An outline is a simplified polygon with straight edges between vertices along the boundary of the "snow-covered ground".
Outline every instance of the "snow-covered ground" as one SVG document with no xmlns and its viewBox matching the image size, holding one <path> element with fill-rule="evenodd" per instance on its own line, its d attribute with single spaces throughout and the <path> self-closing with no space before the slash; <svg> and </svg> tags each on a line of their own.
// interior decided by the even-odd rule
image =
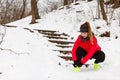
<svg viewBox="0 0 120 80">
<path fill-rule="evenodd" d="M 91 11 L 94 7 L 95 6 L 95 1 L 93 1 L 89 3 L 83 2 L 80 3 L 80 5 L 75 5 L 73 4 L 69 6 L 72 8 L 65 10 L 67 9 L 63 9 L 56 11 L 52 12 L 42 17 L 42 19 L 36 20 L 39 22 L 35 24 L 29 24 L 31 20 L 31 16 L 25 18 L 21 20 L 20 20 L 7 24 L 8 25 L 19 26 L 17 27 L 7 27 L 6 30 L 6 34 L 0 48 L 5 49 L 10 49 L 14 51 L 13 53 L 9 50 L 0 50 L 0 72 L 3 74 L 0 74 L 0 79 L 3 80 L 119 80 L 120 78 L 120 73 L 119 75 L 120 70 L 119 65 L 120 67 L 119 59 L 120 61 L 120 52 L 119 48 L 120 42 L 120 27 L 117 21 L 118 20 L 111 21 L 111 25 L 107 26 L 105 21 L 101 20 L 95 20 L 94 22 L 91 15 L 93 15 Z M 44 36 L 33 29 L 41 29 L 56 30 L 62 33 L 66 33 L 70 35 L 70 38 L 73 37 L 75 38 L 71 41 L 74 41 L 80 32 L 78 32 L 80 24 L 84 23 L 85 21 L 89 21 L 95 34 L 98 39 L 98 43 L 102 48 L 106 55 L 106 61 L 100 64 L 101 68 L 97 71 L 94 71 L 92 67 L 94 67 L 91 65 L 90 67 L 86 68 L 84 66 L 81 68 L 81 72 L 75 73 L 72 71 L 73 67 L 71 64 L 73 62 L 69 61 L 66 61 L 57 56 L 61 53 L 51 50 L 55 48 L 55 44 L 48 42 L 48 38 L 42 37 Z M 111 33 L 111 37 L 107 38 L 106 37 L 102 38 L 98 36 L 105 31 L 110 31 Z M 34 31 L 35 32 L 29 32 L 31 31 L 25 29 L 23 28 L 28 28 Z M 102 28 L 98 29 L 95 28 L 99 26 Z M 76 11 L 81 11 L 80 13 L 76 13 Z M 89 5 L 92 8 L 90 9 L 89 10 Z M 115 37 L 118 36 L 117 40 Z"/>
</svg>

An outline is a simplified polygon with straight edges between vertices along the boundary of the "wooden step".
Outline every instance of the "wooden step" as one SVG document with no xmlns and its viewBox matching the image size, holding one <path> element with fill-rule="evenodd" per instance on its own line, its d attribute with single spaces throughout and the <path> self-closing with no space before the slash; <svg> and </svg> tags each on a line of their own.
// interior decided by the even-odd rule
<svg viewBox="0 0 120 80">
<path fill-rule="evenodd" d="M 45 33 L 43 34 L 49 36 L 54 37 L 58 37 L 62 36 L 62 34 L 54 33 Z"/>
<path fill-rule="evenodd" d="M 57 31 L 45 30 L 37 30 L 38 32 L 45 35 L 54 36 L 68 36 L 69 38 L 69 35 L 64 33 L 55 33 L 59 31 Z"/>
<path fill-rule="evenodd" d="M 60 34 L 62 33 L 42 33 L 42 34 L 52 37 L 56 37 L 65 36 L 69 37 L 70 36 L 64 33 Z"/>
<path fill-rule="evenodd" d="M 40 33 L 54 33 L 59 31 L 49 30 L 45 30 L 33 29 L 36 30 Z"/>
<path fill-rule="evenodd" d="M 68 34 L 64 33 L 62 33 L 62 35 L 70 37 Z"/>
<path fill-rule="evenodd" d="M 65 48 L 69 48 L 73 46 L 63 45 L 55 45 L 58 47 Z"/>
<path fill-rule="evenodd" d="M 65 41 L 55 40 L 47 40 L 53 43 L 62 44 L 73 44 L 74 42 L 69 41 Z"/>
<path fill-rule="evenodd" d="M 38 31 L 39 33 L 44 34 L 53 34 L 57 32 L 58 31 L 54 32 L 49 32 L 51 31 L 47 32 L 48 31 L 44 32 L 45 31 L 41 32 L 43 31 Z"/>
<path fill-rule="evenodd" d="M 58 56 L 61 58 L 67 61 L 70 60 L 68 61 L 72 61 L 72 57 L 68 56 Z"/>
<path fill-rule="evenodd" d="M 71 51 L 67 50 L 52 50 L 55 51 L 59 51 L 60 53 L 67 54 L 71 54 Z"/>
<path fill-rule="evenodd" d="M 63 39 L 67 40 L 67 38 L 66 37 L 62 37 L 54 36 L 45 36 L 43 37 L 48 37 L 50 39 Z"/>
</svg>

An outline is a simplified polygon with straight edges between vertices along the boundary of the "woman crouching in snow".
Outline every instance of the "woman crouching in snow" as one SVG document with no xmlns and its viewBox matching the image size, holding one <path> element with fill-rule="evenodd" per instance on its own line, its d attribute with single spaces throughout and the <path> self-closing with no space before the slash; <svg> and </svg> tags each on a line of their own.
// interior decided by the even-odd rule
<svg viewBox="0 0 120 80">
<path fill-rule="evenodd" d="M 94 59 L 95 59 L 94 65 L 94 69 L 97 70 L 99 69 L 99 64 L 97 63 L 103 62 L 105 59 L 105 55 L 103 51 L 101 51 L 101 47 L 97 44 L 97 40 L 95 36 L 93 35 L 89 22 L 86 22 L 80 26 L 80 30 L 81 34 L 80 34 L 75 42 L 73 47 L 72 50 L 72 59 L 74 63 L 73 65 L 74 67 L 74 72 L 76 72 L 80 71 L 80 67 L 84 64 L 89 60 L 93 58 Z"/>
</svg>

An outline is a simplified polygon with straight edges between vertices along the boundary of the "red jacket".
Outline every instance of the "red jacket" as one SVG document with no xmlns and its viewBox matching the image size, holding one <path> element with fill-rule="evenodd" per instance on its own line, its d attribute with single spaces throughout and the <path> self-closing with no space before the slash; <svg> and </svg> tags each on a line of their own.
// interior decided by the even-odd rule
<svg viewBox="0 0 120 80">
<path fill-rule="evenodd" d="M 84 64 L 93 56 L 95 52 L 101 50 L 101 47 L 97 44 L 97 40 L 95 36 L 93 38 L 93 44 L 90 43 L 90 40 L 89 40 L 86 42 L 85 42 L 81 39 L 81 35 L 80 34 L 74 44 L 74 45 L 72 49 L 72 60 L 75 61 L 77 60 L 76 53 L 77 48 L 80 47 L 84 49 L 87 53 L 87 55 L 83 58 L 81 60 L 82 63 Z M 81 52 L 81 54 L 82 54 L 82 53 Z"/>
</svg>

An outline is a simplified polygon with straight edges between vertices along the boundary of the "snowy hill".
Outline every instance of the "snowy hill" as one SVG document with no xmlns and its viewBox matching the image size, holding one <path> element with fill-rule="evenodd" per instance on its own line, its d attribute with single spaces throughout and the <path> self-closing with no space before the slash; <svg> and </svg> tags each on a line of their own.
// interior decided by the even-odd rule
<svg viewBox="0 0 120 80">
<path fill-rule="evenodd" d="M 60 7 L 57 11 L 52 12 L 44 16 L 42 16 L 42 19 L 36 20 L 39 22 L 35 24 L 29 24 L 31 20 L 31 16 L 25 18 L 8 24 L 5 25 L 7 25 L 18 26 L 16 27 L 7 27 L 6 30 L 6 34 L 3 41 L 1 45 L 0 56 L 0 73 L 1 71 L 0 78 L 2 80 L 119 80 L 120 78 L 119 70 L 120 63 L 117 61 L 119 61 L 120 53 L 119 47 L 120 43 L 120 37 L 119 39 L 120 32 L 119 25 L 117 21 L 118 20 L 113 20 L 109 26 L 110 27 L 107 26 L 105 21 L 101 19 L 102 20 L 93 20 L 93 13 L 91 11 L 92 8 L 94 12 L 94 7 L 96 2 L 94 1 L 88 3 L 83 1 L 84 2 L 78 2 L 79 5 L 75 5 L 75 3 L 74 3 L 69 6 L 70 8 L 66 10 L 64 7 Z M 88 68 L 82 67 L 81 72 L 75 73 L 72 71 L 73 67 L 72 65 L 72 61 L 67 61 L 57 56 L 62 55 L 64 55 L 59 52 L 55 51 L 52 50 L 55 49 L 62 49 L 58 47 L 55 46 L 57 45 L 48 41 L 49 39 L 42 34 L 37 31 L 38 30 L 52 30 L 57 31 L 56 34 L 64 33 L 70 35 L 67 38 L 68 41 L 74 41 L 78 35 L 79 34 L 78 30 L 80 25 L 86 21 L 89 21 L 95 34 L 98 39 L 99 44 L 102 48 L 106 55 L 106 59 L 105 62 L 100 64 L 101 67 L 100 70 L 96 71 L 93 70 L 93 66 L 91 64 Z M 100 37 L 101 34 L 105 32 L 106 31 L 110 31 L 111 33 L 111 37 Z M 71 48 L 70 48 L 66 48 L 64 49 L 71 50 Z M 97 30 L 96 27 L 101 27 Z M 119 38 L 115 39 L 117 35 L 118 37 Z M 92 60 L 89 62 L 88 63 L 92 63 Z M 71 54 L 67 55 L 71 57 Z M 66 36 L 61 36 L 64 37 Z"/>
</svg>

